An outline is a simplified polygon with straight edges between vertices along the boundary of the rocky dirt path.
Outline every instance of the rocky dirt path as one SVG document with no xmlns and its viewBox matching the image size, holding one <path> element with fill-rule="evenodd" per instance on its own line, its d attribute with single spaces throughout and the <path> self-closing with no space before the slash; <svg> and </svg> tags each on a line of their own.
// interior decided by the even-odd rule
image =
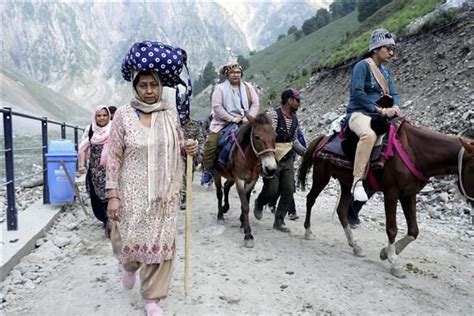
<svg viewBox="0 0 474 316">
<path fill-rule="evenodd" d="M 378 259 L 379 252 L 386 242 L 382 203 L 377 195 L 363 210 L 362 225 L 355 230 L 355 236 L 368 255 L 364 258 L 355 258 L 346 243 L 344 234 L 336 217 L 331 218 L 336 198 L 335 190 L 331 187 L 318 199 L 312 221 L 315 240 L 304 240 L 303 218 L 287 222 L 292 231 L 289 235 L 272 230 L 272 213 L 265 211 L 262 221 L 251 220 L 255 241 L 255 249 L 243 248 L 243 236 L 239 231 L 237 194 L 232 190 L 231 207 L 225 225 L 217 225 L 216 218 L 214 191 L 194 185 L 190 288 L 186 297 L 183 288 L 184 215 L 181 220 L 178 244 L 179 253 L 170 295 L 163 303 L 166 315 L 304 315 L 327 314 L 405 314 L 470 315 L 474 309 L 474 264 L 473 227 L 468 216 L 455 223 L 419 214 L 421 232 L 418 240 L 407 248 L 400 259 L 407 264 L 407 278 L 397 279 L 389 274 L 387 264 Z M 96 220 L 84 218 L 79 207 L 74 207 L 64 213 L 47 236 L 38 242 L 39 248 L 22 261 L 2 284 L 1 296 L 3 313 L 7 315 L 143 315 L 142 302 L 137 285 L 130 292 L 121 287 L 118 265 L 112 255 L 109 243 Z M 304 215 L 304 193 L 297 192 L 297 203 L 300 215 Z M 400 216 L 401 229 L 400 236 L 404 235 L 404 219 Z"/>
</svg>

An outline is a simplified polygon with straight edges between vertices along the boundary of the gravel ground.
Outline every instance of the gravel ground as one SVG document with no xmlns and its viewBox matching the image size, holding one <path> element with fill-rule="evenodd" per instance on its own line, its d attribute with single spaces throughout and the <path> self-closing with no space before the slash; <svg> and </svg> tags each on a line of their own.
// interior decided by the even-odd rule
<svg viewBox="0 0 474 316">
<path fill-rule="evenodd" d="M 447 218 L 432 218 L 427 210 L 421 209 L 418 215 L 420 230 L 420 237 L 404 251 L 400 259 L 406 266 L 407 276 L 402 279 L 395 278 L 388 272 L 388 264 L 379 260 L 379 251 L 386 243 L 383 209 L 380 196 L 375 196 L 362 210 L 362 224 L 353 233 L 367 254 L 364 259 L 353 256 L 336 216 L 332 216 L 336 198 L 335 181 L 331 183 L 317 201 L 313 210 L 312 225 L 316 240 L 305 240 L 303 227 L 305 192 L 296 192 L 296 201 L 300 219 L 287 222 L 292 231 L 289 235 L 272 229 L 272 214 L 266 209 L 262 221 L 256 221 L 251 215 L 251 225 L 255 240 L 255 249 L 243 248 L 243 235 L 239 230 L 239 203 L 235 190 L 231 189 L 231 207 L 224 225 L 217 224 L 214 190 L 194 185 L 192 218 L 190 287 L 186 296 L 183 289 L 184 213 L 180 220 L 177 263 L 169 296 L 163 303 L 165 315 L 301 315 L 330 314 L 440 314 L 472 314 L 474 289 L 473 243 L 474 229 L 469 215 Z M 37 242 L 38 248 L 18 265 L 1 285 L 2 314 L 8 315 L 143 315 L 143 303 L 138 284 L 130 292 L 122 288 L 118 264 L 112 255 L 110 244 L 97 221 L 84 216 L 78 205 L 71 207 L 62 214 L 48 234 Z M 400 237 L 404 235 L 406 226 L 400 210 Z"/>
</svg>

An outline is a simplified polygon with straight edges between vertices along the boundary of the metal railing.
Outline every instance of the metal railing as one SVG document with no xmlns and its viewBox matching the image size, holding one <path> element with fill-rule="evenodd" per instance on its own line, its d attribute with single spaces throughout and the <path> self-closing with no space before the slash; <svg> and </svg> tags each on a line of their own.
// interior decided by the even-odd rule
<svg viewBox="0 0 474 316">
<path fill-rule="evenodd" d="M 22 113 L 14 112 L 10 107 L 3 107 L 0 111 L 3 115 L 4 149 L 2 150 L 5 154 L 5 169 L 6 181 L 0 184 L 0 186 L 7 186 L 7 230 L 18 230 L 18 220 L 15 197 L 14 149 L 13 142 L 13 127 L 12 120 L 13 116 L 23 117 L 24 118 L 41 122 L 42 147 L 19 148 L 18 150 L 38 148 L 42 148 L 42 163 L 43 185 L 43 204 L 50 204 L 49 196 L 48 175 L 47 162 L 46 155 L 48 151 L 48 124 L 60 125 L 61 131 L 61 139 L 66 139 L 66 128 L 74 128 L 74 140 L 76 153 L 78 149 L 79 130 L 83 131 L 85 129 L 79 127 L 56 121 L 50 120 L 46 117 L 39 117 Z M 41 172 L 34 174 L 28 174 L 25 178 L 42 173 Z"/>
</svg>

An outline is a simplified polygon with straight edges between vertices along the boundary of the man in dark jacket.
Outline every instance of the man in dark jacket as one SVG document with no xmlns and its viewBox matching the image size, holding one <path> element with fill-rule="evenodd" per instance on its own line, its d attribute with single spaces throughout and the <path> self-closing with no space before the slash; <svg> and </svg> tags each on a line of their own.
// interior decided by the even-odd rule
<svg viewBox="0 0 474 316">
<path fill-rule="evenodd" d="M 296 212 L 296 205 L 293 197 L 289 204 L 287 212 L 288 214 L 288 218 L 291 220 L 297 220 L 299 217 Z M 274 213 L 275 213 L 278 200 L 280 196 L 280 192 L 278 192 L 277 196 L 276 196 L 269 202 L 268 206 L 273 214 Z M 302 130 L 298 127 L 297 132 L 297 138 L 300 143 L 305 149 L 307 148 L 306 141 L 303 134 Z M 292 154 L 292 156 L 295 161 L 297 157 L 297 156 L 296 152 L 293 149 Z"/>
<path fill-rule="evenodd" d="M 280 192 L 280 198 L 277 209 L 275 213 L 274 229 L 284 232 L 290 232 L 290 230 L 285 224 L 284 219 L 287 213 L 288 207 L 292 200 L 295 186 L 294 179 L 295 172 L 294 167 L 294 160 L 292 156 L 292 151 L 294 151 L 299 155 L 304 155 L 305 149 L 302 144 L 298 141 L 297 137 L 298 122 L 296 112 L 300 105 L 301 97 L 300 92 L 294 89 L 284 90 L 281 96 L 281 106 L 275 109 L 270 114 L 272 118 L 272 124 L 276 132 L 276 152 L 275 157 L 278 162 L 278 168 L 275 176 L 263 179 L 264 185 L 261 192 L 255 201 L 254 214 L 259 221 L 262 217 L 262 212 L 263 206 L 267 204 Z"/>
</svg>

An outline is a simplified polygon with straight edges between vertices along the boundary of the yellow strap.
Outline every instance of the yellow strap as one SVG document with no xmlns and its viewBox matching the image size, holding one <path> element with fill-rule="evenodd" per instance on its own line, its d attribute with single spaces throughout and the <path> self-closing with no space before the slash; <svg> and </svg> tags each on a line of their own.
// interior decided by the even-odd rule
<svg viewBox="0 0 474 316">
<path fill-rule="evenodd" d="M 382 90 L 385 95 L 390 95 L 390 93 L 387 82 L 386 82 L 385 78 L 371 57 L 364 60 L 369 64 L 369 65 L 372 72 L 375 78 Z"/>
<path fill-rule="evenodd" d="M 276 158 L 277 162 L 279 161 L 292 149 L 293 145 L 292 143 L 276 143 L 275 160 Z"/>
</svg>

